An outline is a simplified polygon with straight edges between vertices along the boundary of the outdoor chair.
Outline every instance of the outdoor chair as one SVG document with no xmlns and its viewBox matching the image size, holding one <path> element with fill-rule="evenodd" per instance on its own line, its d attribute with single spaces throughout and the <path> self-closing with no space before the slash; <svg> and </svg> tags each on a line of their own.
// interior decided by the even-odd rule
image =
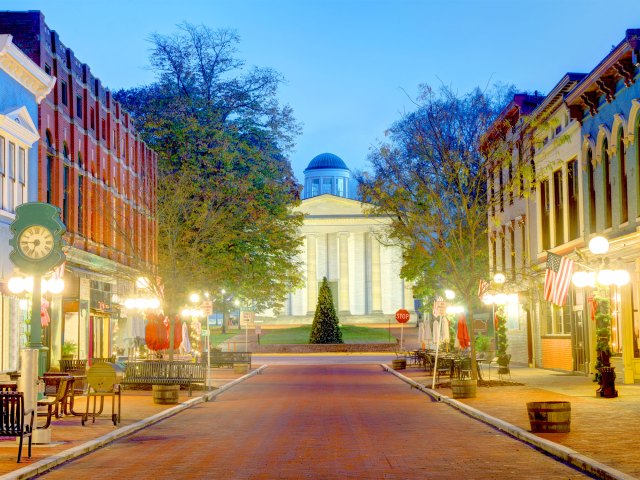
<svg viewBox="0 0 640 480">
<path fill-rule="evenodd" d="M 471 358 L 467 357 L 463 357 L 460 362 L 458 376 L 461 379 L 472 379 L 472 371 Z"/>
<path fill-rule="evenodd" d="M 33 408 L 25 409 L 23 392 L 0 392 L 0 436 L 19 437 L 19 448 L 17 462 L 19 464 L 21 460 L 24 437 L 28 437 L 28 457 L 31 458 L 32 446 L 32 437 L 34 418 L 34 412 Z"/>
</svg>

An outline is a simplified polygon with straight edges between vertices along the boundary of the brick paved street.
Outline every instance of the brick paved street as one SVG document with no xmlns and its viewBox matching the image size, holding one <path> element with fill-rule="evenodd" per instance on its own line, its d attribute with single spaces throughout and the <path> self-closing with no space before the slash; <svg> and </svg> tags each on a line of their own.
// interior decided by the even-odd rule
<svg viewBox="0 0 640 480">
<path fill-rule="evenodd" d="M 51 479 L 86 478 L 220 478 L 233 479 L 364 478 L 493 479 L 586 478 L 584 475 L 481 423 L 465 416 L 444 404 L 431 402 L 426 395 L 415 390 L 373 365 L 294 365 L 271 367 L 220 396 L 213 402 L 201 404 L 51 472 L 43 477 Z"/>
</svg>

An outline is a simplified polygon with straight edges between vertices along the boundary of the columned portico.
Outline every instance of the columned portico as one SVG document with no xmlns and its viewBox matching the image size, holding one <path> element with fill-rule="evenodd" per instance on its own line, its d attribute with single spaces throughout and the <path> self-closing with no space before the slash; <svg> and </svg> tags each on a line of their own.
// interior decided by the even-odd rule
<svg viewBox="0 0 640 480">
<path fill-rule="evenodd" d="M 349 276 L 349 257 L 348 253 L 349 237 L 349 232 L 341 232 L 338 234 L 340 251 L 339 255 L 339 315 L 350 315 Z"/>
<path fill-rule="evenodd" d="M 307 315 L 314 315 L 315 313 L 317 302 L 317 293 L 318 289 L 317 284 L 317 266 L 316 243 L 316 235 L 312 233 L 306 235 L 307 245 Z"/>
<path fill-rule="evenodd" d="M 377 314 L 382 312 L 381 276 L 380 251 L 380 244 L 375 235 L 376 234 L 369 233 L 369 239 L 371 251 L 371 313 Z"/>
</svg>

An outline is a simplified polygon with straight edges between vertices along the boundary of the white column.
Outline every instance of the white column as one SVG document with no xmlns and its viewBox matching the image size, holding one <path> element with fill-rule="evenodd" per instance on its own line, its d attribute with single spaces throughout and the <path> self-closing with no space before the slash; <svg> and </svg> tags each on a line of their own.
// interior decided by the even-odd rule
<svg viewBox="0 0 640 480">
<path fill-rule="evenodd" d="M 350 315 L 349 268 L 348 247 L 349 233 L 345 232 L 341 232 L 338 234 L 339 242 L 339 313 L 342 315 Z"/>
<path fill-rule="evenodd" d="M 370 233 L 369 235 L 371 247 L 371 277 L 372 307 L 372 313 L 382 313 L 381 279 L 380 250 L 380 244 L 374 234 Z"/>
<path fill-rule="evenodd" d="M 307 234 L 307 311 L 307 315 L 314 315 L 316 309 L 318 292 L 317 291 L 317 272 L 316 238 L 316 234 Z"/>
<path fill-rule="evenodd" d="M 413 318 L 415 318 L 414 311 L 414 302 L 412 289 L 412 285 L 406 280 L 402 280 L 403 284 L 404 302 L 403 308 L 407 310 L 411 313 Z"/>
</svg>

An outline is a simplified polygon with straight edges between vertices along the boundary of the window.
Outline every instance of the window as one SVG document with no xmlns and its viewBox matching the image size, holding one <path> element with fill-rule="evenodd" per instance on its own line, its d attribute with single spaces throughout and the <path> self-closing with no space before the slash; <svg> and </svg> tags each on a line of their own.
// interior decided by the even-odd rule
<svg viewBox="0 0 640 480">
<path fill-rule="evenodd" d="M 332 192 L 332 179 L 330 178 L 323 178 L 322 181 L 322 194 L 331 194 Z"/>
<path fill-rule="evenodd" d="M 312 179 L 311 188 L 311 195 L 309 196 L 313 197 L 319 195 L 320 187 L 320 180 L 318 179 Z"/>
<path fill-rule="evenodd" d="M 628 196 L 627 185 L 626 156 L 625 145 L 623 139 L 623 132 L 621 128 L 620 130 L 618 142 L 618 152 L 620 175 L 619 174 L 620 182 L 620 222 L 624 223 L 628 221 Z"/>
<path fill-rule="evenodd" d="M 82 235 L 84 235 L 83 226 L 84 228 L 84 211 L 83 207 L 84 193 L 84 176 L 79 174 L 78 181 L 78 214 L 77 212 L 78 218 L 78 232 Z"/>
<path fill-rule="evenodd" d="M 588 200 L 589 214 L 589 233 L 594 233 L 596 230 L 596 197 L 594 172 L 594 168 L 592 158 L 592 150 L 589 148 L 586 155 L 586 169 L 587 175 L 589 202 Z"/>
<path fill-rule="evenodd" d="M 562 170 L 558 170 L 553 173 L 554 198 L 555 228 L 555 240 L 554 245 L 556 246 L 564 243 L 564 213 L 563 190 L 562 178 L 563 180 Z"/>
<path fill-rule="evenodd" d="M 63 184 L 63 199 L 62 218 L 65 225 L 68 225 L 69 217 L 69 206 L 68 202 L 69 196 L 69 184 L 68 180 L 69 174 L 69 168 L 66 164 L 64 167 Z"/>
<path fill-rule="evenodd" d="M 82 154 L 79 152 L 78 151 L 77 161 L 79 168 L 82 169 L 84 168 Z"/>
<path fill-rule="evenodd" d="M 106 121 L 103 119 L 101 122 L 101 136 L 103 140 L 106 140 Z"/>
<path fill-rule="evenodd" d="M 91 107 L 90 110 L 90 118 L 89 116 L 90 122 L 90 128 L 93 130 L 95 130 L 95 111 L 93 107 Z"/>
<path fill-rule="evenodd" d="M 47 203 L 52 203 L 53 197 L 53 191 L 52 193 L 53 185 L 53 166 L 54 158 L 51 154 L 47 156 L 46 170 L 46 174 L 47 190 L 46 195 Z"/>
<path fill-rule="evenodd" d="M 543 323 L 545 330 L 544 335 L 571 335 L 571 310 L 573 303 L 570 297 L 568 297 L 565 306 L 559 307 L 548 302 L 543 302 L 544 304 L 542 309 L 543 319 Z M 568 296 L 572 296 L 572 290 L 569 288 Z"/>
<path fill-rule="evenodd" d="M 19 205 L 25 202 L 26 198 L 26 153 L 25 149 L 20 147 L 18 150 L 17 169 L 17 188 L 16 205 Z"/>
<path fill-rule="evenodd" d="M 6 209 L 9 211 L 14 211 L 14 199 L 15 179 L 16 171 L 15 167 L 16 159 L 16 147 L 14 143 L 10 142 L 8 144 L 7 169 L 7 193 L 6 191 L 7 200 Z"/>
<path fill-rule="evenodd" d="M 604 187 L 604 199 L 605 221 L 605 228 L 612 228 L 612 189 L 611 166 L 611 160 L 608 151 L 608 141 L 605 139 L 602 146 L 602 163 Z"/>
<path fill-rule="evenodd" d="M 46 64 L 45 64 L 44 68 L 45 72 L 47 75 L 51 75 L 51 69 L 50 65 Z"/>
<path fill-rule="evenodd" d="M 504 212 L 504 200 L 503 193 L 504 185 L 503 174 L 502 169 L 499 169 L 498 173 L 499 183 L 499 200 L 500 212 Z"/>
<path fill-rule="evenodd" d="M 345 190 L 344 186 L 345 186 L 346 179 L 342 178 L 338 178 L 337 180 L 336 178 L 336 193 L 337 195 L 342 197 L 346 196 L 345 194 Z"/>
<path fill-rule="evenodd" d="M 65 81 L 61 81 L 61 103 L 66 106 L 68 105 L 68 86 L 66 82 Z"/>
<path fill-rule="evenodd" d="M 550 248 L 550 214 L 549 181 L 545 179 L 540 185 L 540 196 L 541 212 L 540 216 L 542 240 L 542 249 L 545 250 Z"/>
<path fill-rule="evenodd" d="M 82 98 L 79 94 L 76 98 L 76 117 L 82 119 Z"/>
<path fill-rule="evenodd" d="M 579 203 L 578 162 L 574 159 L 567 163 L 568 185 L 568 211 L 569 233 L 569 241 L 578 238 L 579 234 L 579 224 L 578 207 Z"/>
<path fill-rule="evenodd" d="M 510 238 L 510 242 L 511 272 L 512 280 L 516 281 L 516 259 L 515 236 L 515 226 L 513 225 L 509 228 Z"/>
</svg>

